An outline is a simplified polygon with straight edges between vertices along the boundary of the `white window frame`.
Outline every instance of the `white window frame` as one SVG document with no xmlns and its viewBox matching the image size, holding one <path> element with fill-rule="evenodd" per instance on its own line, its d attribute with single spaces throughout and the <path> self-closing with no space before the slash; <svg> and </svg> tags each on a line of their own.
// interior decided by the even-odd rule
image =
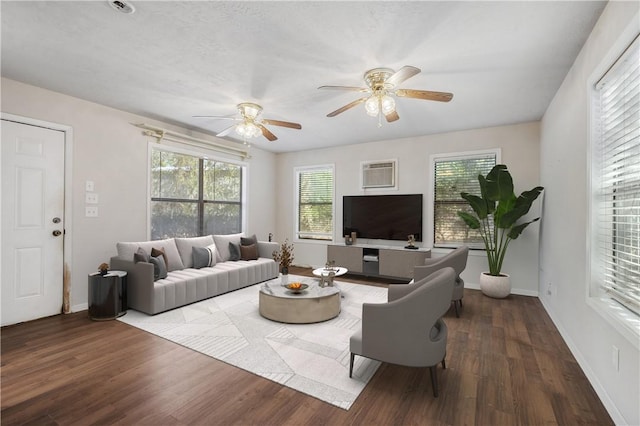
<svg viewBox="0 0 640 426">
<path fill-rule="evenodd" d="M 588 284 L 586 288 L 586 303 L 636 348 L 640 349 L 640 317 L 613 299 L 602 289 L 600 280 L 602 263 L 598 241 L 598 233 L 599 227 L 597 211 L 599 201 L 596 191 L 600 184 L 597 156 L 600 140 L 599 124 L 598 120 L 599 94 L 596 87 L 598 83 L 638 36 L 637 25 L 630 25 L 625 29 L 587 81 L 587 92 L 590 103 L 589 127 L 590 131 L 588 159 L 588 178 L 587 259 L 587 270 Z"/>
<path fill-rule="evenodd" d="M 427 224 L 428 228 L 425 234 L 426 238 L 425 242 L 428 242 L 433 247 L 434 240 L 435 218 L 435 166 L 437 161 L 466 159 L 489 155 L 495 155 L 497 165 L 502 163 L 501 155 L 502 151 L 501 148 L 492 148 L 492 149 L 447 153 L 432 154 L 429 158 L 429 189 L 427 197 Z M 435 250 L 445 250 L 448 248 L 455 248 L 455 245 L 451 244 L 449 245 L 439 245 Z M 484 250 L 484 245 L 481 244 L 470 248 Z"/>
<path fill-rule="evenodd" d="M 246 232 L 248 220 L 248 195 L 249 163 L 245 161 L 239 161 L 223 155 L 217 152 L 204 149 L 193 149 L 185 148 L 177 142 L 169 144 L 163 143 L 162 145 L 157 142 L 148 142 L 147 151 L 147 194 L 146 198 L 147 202 L 147 239 L 151 239 L 152 207 L 151 195 L 152 191 L 151 184 L 151 166 L 153 150 L 158 150 L 197 157 L 236 165 L 240 166 L 242 171 L 242 185 L 241 210 L 242 214 L 241 221 L 241 232 Z"/>
<path fill-rule="evenodd" d="M 300 166 L 294 167 L 294 210 L 294 237 L 293 239 L 295 242 L 317 244 L 325 244 L 333 242 L 335 240 L 336 218 L 336 185 L 335 164 L 320 164 L 322 165 Z M 333 196 L 332 201 L 332 229 L 330 233 L 330 239 L 317 240 L 313 239 L 299 238 L 300 231 L 299 228 L 299 199 L 300 173 L 303 172 L 313 171 L 316 170 L 331 170 L 333 177 L 333 183 L 332 192 Z"/>
</svg>

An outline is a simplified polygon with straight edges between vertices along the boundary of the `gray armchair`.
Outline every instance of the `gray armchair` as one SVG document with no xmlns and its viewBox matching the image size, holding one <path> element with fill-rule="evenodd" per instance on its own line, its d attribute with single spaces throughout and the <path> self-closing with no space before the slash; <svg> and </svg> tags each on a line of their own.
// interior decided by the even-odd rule
<svg viewBox="0 0 640 426">
<path fill-rule="evenodd" d="M 445 360 L 447 337 L 447 328 L 442 318 L 450 306 L 455 276 L 454 268 L 444 268 L 429 276 L 427 280 L 419 285 L 401 285 L 406 293 L 401 297 L 387 303 L 377 304 L 363 303 L 362 326 L 360 330 L 350 337 L 350 347 L 351 354 L 349 376 L 352 377 L 355 355 L 395 364 L 414 367 L 430 367 L 431 378 L 434 396 L 438 397 L 437 373 L 436 368 L 438 363 L 442 363 L 442 368 L 446 368 Z"/>
<path fill-rule="evenodd" d="M 456 280 L 453 291 L 452 302 L 454 306 L 456 317 L 459 317 L 459 306 L 462 307 L 462 300 L 464 293 L 464 281 L 460 276 L 466 267 L 468 257 L 469 247 L 463 246 L 454 250 L 448 254 L 442 257 L 425 259 L 425 266 L 414 266 L 414 281 L 417 282 L 428 276 L 432 273 L 444 267 L 451 267 L 455 270 L 456 276 Z"/>
</svg>

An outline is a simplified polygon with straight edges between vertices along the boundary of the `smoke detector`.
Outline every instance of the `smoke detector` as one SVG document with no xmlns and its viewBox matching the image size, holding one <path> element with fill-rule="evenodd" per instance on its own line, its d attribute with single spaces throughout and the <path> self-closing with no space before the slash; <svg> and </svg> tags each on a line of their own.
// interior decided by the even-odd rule
<svg viewBox="0 0 640 426">
<path fill-rule="evenodd" d="M 111 7 L 116 10 L 125 14 L 133 14 L 135 11 L 135 7 L 130 3 L 126 1 L 122 0 L 109 0 L 108 2 Z"/>
</svg>

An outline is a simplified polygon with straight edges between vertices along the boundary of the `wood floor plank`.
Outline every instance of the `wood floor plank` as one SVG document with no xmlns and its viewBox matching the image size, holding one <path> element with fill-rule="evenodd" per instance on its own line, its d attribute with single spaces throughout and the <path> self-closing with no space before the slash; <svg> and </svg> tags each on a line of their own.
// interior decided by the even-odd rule
<svg viewBox="0 0 640 426">
<path fill-rule="evenodd" d="M 434 399 L 428 370 L 382 364 L 350 410 L 344 410 L 117 321 L 94 322 L 89 319 L 86 312 L 50 317 L 1 329 L 1 415 L 3 425 L 76 425 L 99 424 L 138 425 L 190 425 L 194 424 L 241 425 L 337 425 L 480 425 L 583 424 L 612 425 L 611 419 L 537 298 L 512 295 L 502 300 L 485 297 L 480 292 L 466 289 L 460 319 L 450 310 L 445 317 L 449 333 L 447 348 L 447 369 L 437 368 L 441 395 Z M 384 287 L 390 282 L 347 275 L 339 279 L 351 282 Z M 292 268 L 291 273 L 311 276 L 310 269 Z"/>
</svg>

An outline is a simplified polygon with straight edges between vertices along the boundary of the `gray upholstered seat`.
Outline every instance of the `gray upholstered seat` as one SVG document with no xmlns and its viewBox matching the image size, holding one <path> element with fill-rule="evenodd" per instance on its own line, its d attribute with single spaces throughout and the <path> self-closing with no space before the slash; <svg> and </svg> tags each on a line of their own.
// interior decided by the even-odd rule
<svg viewBox="0 0 640 426">
<path fill-rule="evenodd" d="M 405 294 L 394 300 L 381 304 L 364 303 L 362 310 L 362 328 L 351 337 L 350 342 L 351 354 L 349 376 L 352 377 L 355 355 L 395 364 L 414 367 L 430 367 L 434 396 L 438 396 L 437 374 L 436 367 L 439 362 L 446 369 L 445 361 L 447 337 L 447 327 L 441 317 L 449 310 L 456 272 L 450 267 L 439 270 L 417 285 L 397 285 L 404 288 Z M 394 290 L 389 292 L 397 295 Z"/>
<path fill-rule="evenodd" d="M 456 280 L 453 291 L 452 302 L 454 305 L 456 317 L 459 317 L 459 306 L 462 307 L 462 300 L 464 293 L 464 281 L 460 276 L 466 267 L 469 249 L 467 246 L 462 246 L 442 257 L 425 259 L 425 265 L 422 265 L 414 267 L 414 282 L 417 282 L 438 270 L 445 267 L 451 267 L 455 270 L 456 276 Z"/>
</svg>

